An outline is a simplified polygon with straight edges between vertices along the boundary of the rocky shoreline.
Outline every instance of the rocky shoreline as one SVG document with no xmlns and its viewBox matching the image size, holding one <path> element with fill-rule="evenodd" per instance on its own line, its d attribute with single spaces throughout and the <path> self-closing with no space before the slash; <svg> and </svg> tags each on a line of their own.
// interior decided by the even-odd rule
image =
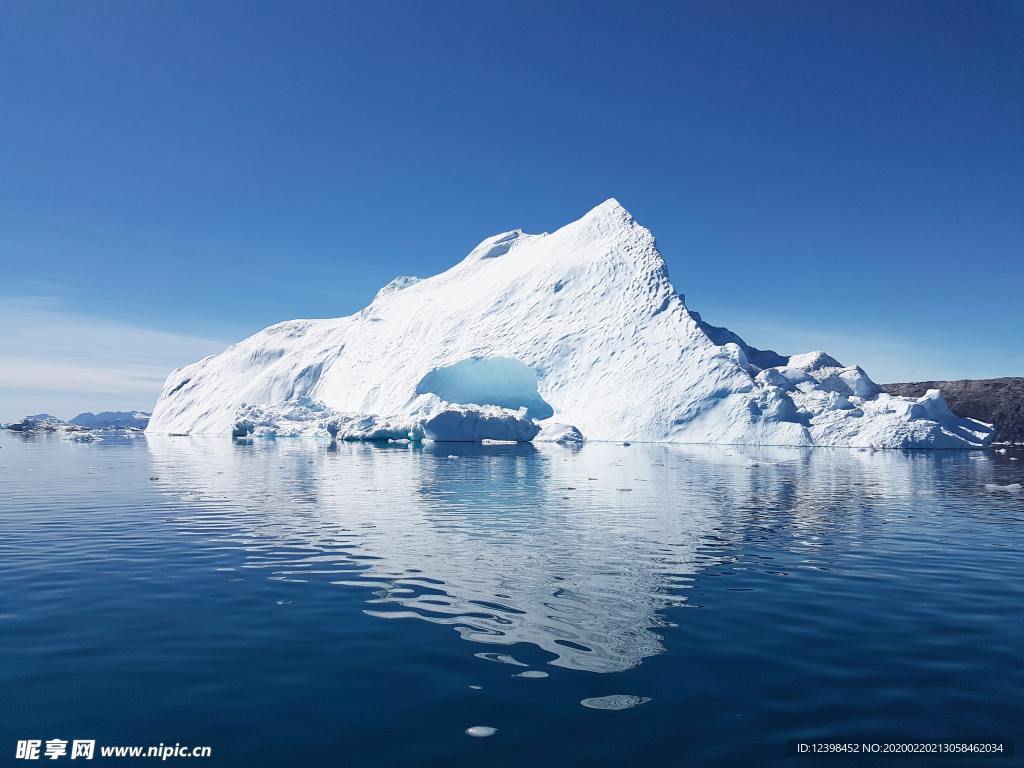
<svg viewBox="0 0 1024 768">
<path fill-rule="evenodd" d="M 950 408 L 957 416 L 976 419 L 996 426 L 996 432 L 993 443 L 1024 443 L 1024 377 L 1006 377 L 992 379 L 912 382 L 884 384 L 881 388 L 889 394 L 907 397 L 919 397 L 930 389 L 939 389 Z"/>
</svg>

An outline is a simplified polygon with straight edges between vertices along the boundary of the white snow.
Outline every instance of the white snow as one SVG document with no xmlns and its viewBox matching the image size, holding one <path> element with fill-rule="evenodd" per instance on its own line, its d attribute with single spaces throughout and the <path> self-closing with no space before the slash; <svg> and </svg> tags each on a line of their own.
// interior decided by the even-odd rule
<svg viewBox="0 0 1024 768">
<path fill-rule="evenodd" d="M 217 354 L 173 372 L 167 379 L 147 430 L 156 433 L 283 435 L 333 434 L 350 439 L 525 440 L 572 434 L 588 440 L 944 448 L 980 447 L 990 443 L 992 431 L 986 424 L 953 416 L 938 393 L 915 400 L 884 395 L 859 366 L 845 366 L 820 351 L 788 357 L 752 348 L 728 329 L 711 326 L 689 311 L 670 281 L 652 235 L 613 199 L 552 234 L 531 235 L 515 229 L 486 239 L 450 270 L 430 278 L 399 277 L 380 290 L 369 306 L 348 318 L 280 322 Z"/>
</svg>

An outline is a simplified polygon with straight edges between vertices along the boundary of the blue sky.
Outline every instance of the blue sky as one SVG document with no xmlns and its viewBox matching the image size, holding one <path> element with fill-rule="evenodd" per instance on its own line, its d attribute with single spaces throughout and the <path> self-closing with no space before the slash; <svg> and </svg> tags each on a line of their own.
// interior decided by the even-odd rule
<svg viewBox="0 0 1024 768">
<path fill-rule="evenodd" d="M 0 13 L 0 421 L 43 409 L 65 417 L 86 409 L 151 407 L 165 372 L 277 320 L 351 314 L 394 275 L 441 272 L 489 234 L 514 228 L 553 230 L 613 195 L 656 234 L 677 289 L 711 322 L 728 325 L 754 344 L 792 353 L 820 347 L 883 380 L 1024 375 L 1024 5 L 1014 2 L 870 2 L 678 3 L 538 2 L 203 2 L 7 0 Z"/>
</svg>

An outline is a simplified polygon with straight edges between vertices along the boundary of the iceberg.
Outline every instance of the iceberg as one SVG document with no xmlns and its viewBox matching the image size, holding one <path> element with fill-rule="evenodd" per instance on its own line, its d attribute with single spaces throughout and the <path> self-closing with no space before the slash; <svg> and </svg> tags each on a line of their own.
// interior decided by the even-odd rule
<svg viewBox="0 0 1024 768">
<path fill-rule="evenodd" d="M 20 432 L 54 432 L 63 431 L 70 427 L 68 423 L 58 418 L 46 413 L 41 413 L 27 416 L 19 421 L 6 424 L 4 428 L 11 431 Z"/>
<path fill-rule="evenodd" d="M 631 441 L 885 448 L 978 448 L 992 441 L 991 426 L 952 415 L 938 391 L 917 399 L 888 396 L 857 365 L 844 365 L 821 351 L 789 356 L 750 347 L 734 332 L 706 323 L 673 286 L 652 234 L 612 198 L 554 233 L 529 234 L 517 229 L 487 238 L 451 269 L 429 278 L 399 277 L 381 289 L 366 308 L 348 317 L 276 323 L 219 353 L 170 373 L 149 422 L 147 432 L 248 436 L 326 436 L 345 439 Z"/>
</svg>

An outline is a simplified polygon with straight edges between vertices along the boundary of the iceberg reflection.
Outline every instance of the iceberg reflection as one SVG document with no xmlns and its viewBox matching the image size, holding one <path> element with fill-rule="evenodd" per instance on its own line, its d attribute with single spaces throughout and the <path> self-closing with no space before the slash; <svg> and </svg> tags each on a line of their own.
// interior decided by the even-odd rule
<svg viewBox="0 0 1024 768">
<path fill-rule="evenodd" d="M 266 570 L 274 580 L 319 581 L 369 589 L 367 614 L 387 619 L 413 618 L 450 626 L 465 640 L 501 646 L 528 643 L 549 653 L 552 665 L 594 672 L 623 671 L 664 650 L 659 629 L 668 625 L 667 608 L 683 604 L 700 570 L 730 562 L 749 542 L 767 536 L 798 538 L 812 551 L 832 515 L 867 515 L 875 505 L 906 494 L 928 493 L 937 464 L 950 459 L 981 473 L 985 463 L 933 454 L 696 446 L 589 444 L 575 451 L 560 446 L 447 444 L 408 446 L 296 441 L 233 443 L 220 439 L 149 437 L 148 445 L 161 487 L 189 502 L 178 522 L 184 529 L 245 553 L 243 567 Z"/>
</svg>

